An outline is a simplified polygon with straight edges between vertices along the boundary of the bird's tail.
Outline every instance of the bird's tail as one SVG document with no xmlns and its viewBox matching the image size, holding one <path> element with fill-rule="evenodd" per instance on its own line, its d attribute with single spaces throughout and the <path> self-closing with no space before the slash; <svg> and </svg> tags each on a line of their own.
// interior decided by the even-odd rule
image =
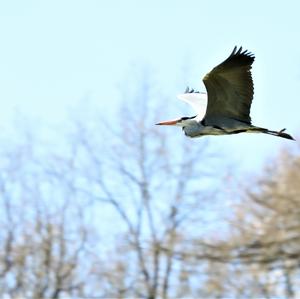
<svg viewBox="0 0 300 299">
<path fill-rule="evenodd" d="M 267 134 L 280 137 L 291 140 L 295 140 L 292 136 L 286 133 L 283 132 L 286 130 L 285 128 L 279 131 L 274 131 L 263 128 L 257 127 L 252 127 L 251 130 L 256 131 Z"/>
</svg>

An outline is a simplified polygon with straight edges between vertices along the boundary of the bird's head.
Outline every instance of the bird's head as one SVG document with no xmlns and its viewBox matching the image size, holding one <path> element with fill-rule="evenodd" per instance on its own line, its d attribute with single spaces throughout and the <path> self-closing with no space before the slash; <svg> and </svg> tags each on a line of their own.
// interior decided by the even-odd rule
<svg viewBox="0 0 300 299">
<path fill-rule="evenodd" d="M 195 117 L 197 116 L 192 116 L 194 117 L 183 117 L 178 119 L 166 121 L 160 122 L 155 125 L 164 125 L 177 126 L 184 127 L 190 125 L 195 122 Z"/>
</svg>

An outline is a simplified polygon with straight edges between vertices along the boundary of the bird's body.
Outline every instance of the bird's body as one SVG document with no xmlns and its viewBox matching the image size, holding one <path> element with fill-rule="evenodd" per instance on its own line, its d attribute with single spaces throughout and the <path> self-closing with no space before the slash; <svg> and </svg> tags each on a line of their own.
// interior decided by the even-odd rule
<svg viewBox="0 0 300 299">
<path fill-rule="evenodd" d="M 289 134 L 284 133 L 284 129 L 280 131 L 273 131 L 263 128 L 251 125 L 250 110 L 254 91 L 251 73 L 251 67 L 254 60 L 254 55 L 239 48 L 239 50 L 235 47 L 230 56 L 223 62 L 216 67 L 204 77 L 203 81 L 207 90 L 207 94 L 196 92 L 187 88 L 184 94 L 178 96 L 178 98 L 192 105 L 198 114 L 192 117 L 185 117 L 175 120 L 158 123 L 158 125 L 172 125 L 181 126 L 185 134 L 190 137 L 199 137 L 207 135 L 224 135 L 235 134 L 244 132 L 255 133 L 264 133 L 289 139 L 294 139 Z"/>
<path fill-rule="evenodd" d="M 223 117 L 225 118 L 218 118 L 213 121 L 212 119 L 211 125 L 205 125 L 205 122 L 199 122 L 193 119 L 190 119 L 186 126 L 182 127 L 185 134 L 190 137 L 198 137 L 206 135 L 217 135 L 234 134 L 244 132 L 248 130 L 254 131 L 254 127 L 237 120 L 232 119 Z"/>
</svg>

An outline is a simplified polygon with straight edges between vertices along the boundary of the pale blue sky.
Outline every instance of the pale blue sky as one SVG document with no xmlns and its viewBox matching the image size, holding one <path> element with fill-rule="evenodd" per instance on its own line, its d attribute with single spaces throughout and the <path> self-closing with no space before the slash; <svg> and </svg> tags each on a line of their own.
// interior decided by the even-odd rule
<svg viewBox="0 0 300 299">
<path fill-rule="evenodd" d="M 197 89 L 204 90 L 201 80 L 202 76 L 227 56 L 235 45 L 241 45 L 257 55 L 253 70 L 255 86 L 255 94 L 252 110 L 252 118 L 254 124 L 274 129 L 288 128 L 289 133 L 297 135 L 300 125 L 299 109 L 300 65 L 300 1 L 207 1 L 193 0 L 181 1 L 177 0 L 169 1 L 113 0 L 109 1 L 83 0 L 20 1 L 0 1 L 0 99 L 1 103 L 0 116 L 0 127 L 4 128 L 15 113 L 15 108 L 29 118 L 38 119 L 44 122 L 63 123 L 64 118 L 81 98 L 89 97 L 103 108 L 108 100 L 112 104 L 118 102 L 116 90 L 120 84 L 133 84 L 129 79 L 134 67 L 147 66 L 155 72 L 162 88 L 166 85 L 166 89 L 171 91 L 166 105 L 182 105 L 183 112 L 190 111 L 174 97 L 184 90 L 187 84 Z M 223 146 L 240 162 L 247 156 L 248 166 L 258 165 L 266 157 L 275 152 L 282 145 L 291 143 L 286 140 L 269 136 L 243 135 L 211 140 Z M 190 70 L 186 73 L 182 73 L 186 66 Z"/>
</svg>

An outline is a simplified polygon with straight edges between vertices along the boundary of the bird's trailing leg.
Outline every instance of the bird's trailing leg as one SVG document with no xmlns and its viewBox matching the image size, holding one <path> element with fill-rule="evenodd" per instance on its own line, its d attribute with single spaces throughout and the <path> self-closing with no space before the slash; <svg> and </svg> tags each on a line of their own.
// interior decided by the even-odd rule
<svg viewBox="0 0 300 299">
<path fill-rule="evenodd" d="M 286 130 L 285 128 L 279 131 L 274 131 L 263 128 L 257 127 L 252 127 L 249 131 L 253 131 L 265 133 L 271 135 L 280 137 L 291 140 L 295 140 L 292 136 L 283 132 Z"/>
<path fill-rule="evenodd" d="M 277 136 L 292 140 L 295 140 L 292 136 L 286 133 L 283 132 L 287 129 L 283 128 L 285 129 L 280 130 L 277 135 Z"/>
</svg>

